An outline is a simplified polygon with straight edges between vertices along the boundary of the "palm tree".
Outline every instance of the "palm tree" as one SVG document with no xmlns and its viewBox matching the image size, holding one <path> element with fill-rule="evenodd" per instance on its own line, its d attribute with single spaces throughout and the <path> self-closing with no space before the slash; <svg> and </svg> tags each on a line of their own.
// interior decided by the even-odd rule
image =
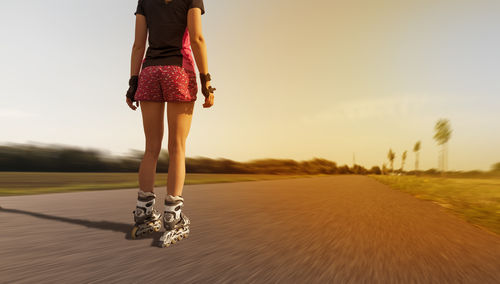
<svg viewBox="0 0 500 284">
<path fill-rule="evenodd" d="M 404 168 L 405 161 L 407 157 L 407 151 L 405 150 L 402 155 L 402 161 L 401 168 L 401 172 L 403 172 Z"/>
<path fill-rule="evenodd" d="M 393 163 L 395 158 L 395 154 L 392 150 L 391 148 L 388 153 L 388 156 L 387 156 L 391 164 L 391 172 L 393 172 Z"/>
<path fill-rule="evenodd" d="M 435 132 L 434 139 L 437 141 L 438 145 L 442 145 L 441 153 L 441 157 L 440 161 L 442 173 L 443 176 L 446 170 L 447 156 L 447 144 L 449 140 L 451 137 L 452 130 L 448 119 L 441 119 L 439 120 L 438 120 L 434 128 Z"/>
<path fill-rule="evenodd" d="M 415 163 L 415 174 L 417 174 L 419 163 L 419 153 L 421 146 L 421 141 L 418 141 L 414 146 L 413 151 L 414 151 L 416 156 Z"/>
</svg>

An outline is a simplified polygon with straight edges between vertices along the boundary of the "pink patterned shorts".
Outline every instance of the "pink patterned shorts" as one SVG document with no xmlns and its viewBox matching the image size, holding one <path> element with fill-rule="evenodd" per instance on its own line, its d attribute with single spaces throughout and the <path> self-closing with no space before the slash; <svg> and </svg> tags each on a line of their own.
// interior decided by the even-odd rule
<svg viewBox="0 0 500 284">
<path fill-rule="evenodd" d="M 149 66 L 141 70 L 139 76 L 138 87 L 134 97 L 136 101 L 181 102 L 191 102 L 196 101 L 198 88 L 195 73 L 180 66 L 172 65 L 160 65 L 156 66 Z"/>
</svg>

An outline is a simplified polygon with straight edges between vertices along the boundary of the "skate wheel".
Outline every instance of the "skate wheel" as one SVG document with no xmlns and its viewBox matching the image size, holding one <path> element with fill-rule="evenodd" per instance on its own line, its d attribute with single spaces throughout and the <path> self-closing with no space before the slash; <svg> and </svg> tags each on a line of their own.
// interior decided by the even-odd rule
<svg viewBox="0 0 500 284">
<path fill-rule="evenodd" d="M 132 239 L 136 239 L 137 235 L 136 235 L 138 228 L 139 227 L 134 227 L 132 230 L 131 235 Z"/>
</svg>

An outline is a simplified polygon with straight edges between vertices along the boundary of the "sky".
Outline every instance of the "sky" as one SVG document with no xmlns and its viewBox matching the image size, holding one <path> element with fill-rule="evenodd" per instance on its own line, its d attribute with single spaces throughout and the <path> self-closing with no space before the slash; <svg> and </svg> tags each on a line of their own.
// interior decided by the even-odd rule
<svg viewBox="0 0 500 284">
<path fill-rule="evenodd" d="M 496 0 L 465 1 L 461 0 L 311 0 L 307 1 L 261 0 L 204 0 L 206 13 L 202 17 L 204 34 L 207 45 L 209 71 L 216 89 L 214 107 L 203 109 L 203 97 L 199 91 L 186 146 L 186 157 L 224 158 L 241 161 L 265 158 L 307 160 L 317 157 L 335 161 L 339 165 L 356 163 L 368 167 L 387 163 L 387 153 L 390 148 L 396 153 L 395 168 L 400 168 L 402 151 L 408 150 L 407 169 L 413 169 L 414 160 L 413 145 L 422 140 L 420 168 L 437 168 L 439 147 L 433 139 L 435 123 L 441 118 L 449 119 L 453 131 L 449 144 L 448 169 L 453 170 L 487 170 L 500 159 L 500 16 L 500 2 Z M 2 64 L 0 71 L 0 143 L 32 143 L 69 145 L 104 150 L 111 154 L 126 155 L 132 149 L 143 151 L 145 141 L 140 110 L 132 111 L 124 101 L 130 73 L 130 57 L 134 34 L 136 0 L 26 0 L 4 2 L 2 7 L 4 14 L 0 19 L 0 60 Z M 166 150 L 168 133 L 166 129 L 162 146 Z"/>
</svg>

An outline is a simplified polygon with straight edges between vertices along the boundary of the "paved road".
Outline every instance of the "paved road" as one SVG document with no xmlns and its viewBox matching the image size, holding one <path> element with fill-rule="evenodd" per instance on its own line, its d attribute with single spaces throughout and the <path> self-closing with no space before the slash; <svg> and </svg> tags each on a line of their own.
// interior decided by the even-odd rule
<svg viewBox="0 0 500 284">
<path fill-rule="evenodd" d="M 500 237 L 465 222 L 432 203 L 416 199 L 407 194 L 394 190 L 368 177 L 360 176 L 333 176 L 325 177 L 201 185 L 186 185 L 184 191 L 185 204 L 184 211 L 192 221 L 190 237 L 164 249 L 155 246 L 160 234 L 141 240 L 131 240 L 129 235 L 137 189 L 39 195 L 16 197 L 0 197 L 0 225 L 0 283 L 7 283 L 465 283 L 500 283 Z M 160 200 L 164 198 L 163 188 L 157 188 Z"/>
</svg>

